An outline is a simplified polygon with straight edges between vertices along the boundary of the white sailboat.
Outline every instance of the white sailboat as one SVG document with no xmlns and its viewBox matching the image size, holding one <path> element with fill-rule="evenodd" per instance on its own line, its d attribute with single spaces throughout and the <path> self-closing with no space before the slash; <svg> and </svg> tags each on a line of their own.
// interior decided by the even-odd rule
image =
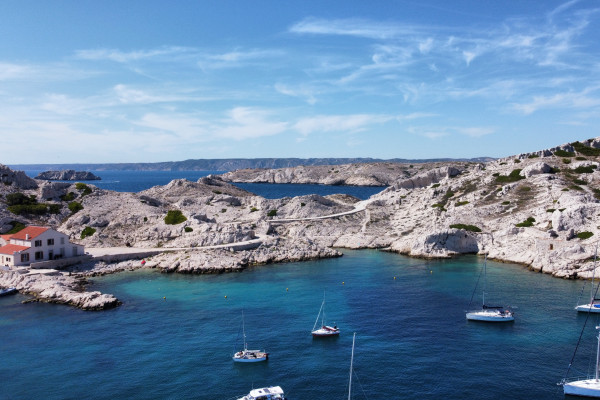
<svg viewBox="0 0 600 400">
<path fill-rule="evenodd" d="M 591 286 L 590 303 L 578 305 L 574 308 L 579 312 L 583 312 L 600 313 L 600 299 L 595 299 L 595 292 L 594 281 L 596 268 L 597 248 L 596 246 L 596 250 L 594 258 L 593 274 L 592 275 Z"/>
<path fill-rule="evenodd" d="M 266 351 L 254 350 L 248 350 L 247 345 L 245 331 L 244 313 L 242 311 L 242 319 L 243 339 L 244 345 L 243 350 L 235 353 L 232 358 L 234 362 L 251 363 L 264 361 L 268 360 L 269 353 L 264 352 Z"/>
<path fill-rule="evenodd" d="M 509 309 L 499 306 L 489 306 L 485 304 L 485 299 L 487 276 L 487 255 L 486 253 L 484 263 L 484 280 L 482 298 L 482 302 L 483 304 L 481 309 L 467 312 L 466 315 L 467 320 L 490 322 L 507 322 L 514 321 L 514 315 Z"/>
<path fill-rule="evenodd" d="M 282 389 L 280 386 L 271 386 L 273 387 L 268 387 L 250 390 L 249 394 L 237 399 L 240 400 L 287 400 Z"/>
<path fill-rule="evenodd" d="M 600 331 L 597 338 L 598 339 L 595 369 L 594 376 L 586 379 L 572 381 L 568 382 L 565 378 L 561 383 L 563 386 L 564 394 L 596 398 L 600 398 L 600 381 L 599 377 L 600 359 Z M 596 326 L 596 330 L 600 330 L 600 326 Z"/>
<path fill-rule="evenodd" d="M 311 331 L 312 337 L 326 337 L 337 336 L 340 332 L 339 328 L 335 324 L 333 327 L 325 324 L 325 313 L 324 309 L 325 301 L 324 297 L 322 303 L 314 325 Z M 321 318 L 321 327 L 317 329 L 317 325 L 319 321 L 319 318 Z"/>
</svg>

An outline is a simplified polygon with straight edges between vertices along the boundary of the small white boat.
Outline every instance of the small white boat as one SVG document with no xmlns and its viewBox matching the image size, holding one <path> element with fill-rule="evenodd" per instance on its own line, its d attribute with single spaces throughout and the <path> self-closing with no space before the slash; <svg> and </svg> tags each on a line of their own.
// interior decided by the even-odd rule
<svg viewBox="0 0 600 400">
<path fill-rule="evenodd" d="M 494 306 L 489 306 L 485 304 L 485 300 L 487 276 L 487 253 L 485 256 L 483 273 L 484 277 L 482 300 L 483 304 L 481 309 L 467 312 L 466 315 L 467 320 L 489 322 L 507 322 L 514 321 L 514 316 L 512 311 L 504 307 Z"/>
<path fill-rule="evenodd" d="M 280 386 L 271 386 L 273 387 L 268 387 L 256 389 L 251 390 L 249 394 L 236 400 L 286 400 L 283 390 Z"/>
<path fill-rule="evenodd" d="M 16 288 L 12 287 L 4 289 L 2 289 L 0 291 L 0 296 L 3 296 L 12 294 L 16 294 L 18 291 Z"/>
<path fill-rule="evenodd" d="M 600 299 L 595 298 L 597 290 L 598 290 L 597 285 L 595 289 L 594 281 L 596 268 L 597 248 L 596 249 L 594 259 L 593 272 L 591 282 L 591 286 L 590 303 L 578 305 L 574 309 L 580 312 L 600 313 Z"/>
<path fill-rule="evenodd" d="M 600 398 L 600 382 L 599 375 L 600 353 L 600 332 L 597 337 L 598 339 L 596 358 L 595 372 L 593 377 L 589 377 L 586 379 L 570 381 L 564 380 L 560 383 L 563 385 L 564 394 L 596 398 Z M 596 326 L 596 330 L 600 330 L 600 326 Z"/>
<path fill-rule="evenodd" d="M 247 345 L 245 331 L 244 315 L 242 311 L 242 325 L 243 333 L 244 347 L 241 351 L 234 353 L 233 358 L 232 356 L 234 362 L 251 363 L 260 362 L 268 360 L 269 353 L 264 352 L 266 351 L 254 350 L 248 350 Z"/>
<path fill-rule="evenodd" d="M 339 335 L 340 331 L 336 325 L 332 326 L 325 325 L 325 313 L 324 309 L 325 299 L 323 299 L 321 306 L 313 327 L 311 333 L 313 337 L 328 337 L 335 336 Z M 321 327 L 317 329 L 317 325 L 321 316 Z"/>
</svg>

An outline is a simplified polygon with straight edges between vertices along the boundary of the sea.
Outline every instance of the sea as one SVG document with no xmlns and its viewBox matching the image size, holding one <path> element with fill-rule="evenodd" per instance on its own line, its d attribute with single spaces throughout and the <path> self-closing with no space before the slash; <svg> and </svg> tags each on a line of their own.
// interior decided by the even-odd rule
<svg viewBox="0 0 600 400">
<path fill-rule="evenodd" d="M 384 251 L 339 249 L 344 255 L 338 258 L 252 267 L 242 272 L 209 275 L 163 274 L 154 270 L 140 270 L 93 278 L 88 289 L 114 294 L 123 304 L 112 310 L 92 312 L 61 305 L 27 302 L 28 296 L 19 294 L 0 298 L 0 399 L 236 399 L 255 388 L 280 385 L 289 400 L 348 399 L 349 379 L 352 375 L 351 399 L 564 399 L 560 382 L 569 370 L 569 378 L 589 374 L 594 367 L 597 343 L 595 328 L 600 322 L 595 314 L 577 313 L 573 306 L 590 298 L 590 282 L 560 279 L 531 271 L 520 265 L 487 261 L 486 303 L 513 307 L 515 322 L 497 324 L 466 321 L 465 311 L 481 307 L 483 258 L 472 254 L 445 260 L 416 259 Z M 231 357 L 244 346 L 243 331 L 249 348 L 268 351 L 269 361 L 255 364 L 234 364 Z M 340 327 L 340 337 L 315 339 L 310 334 L 324 299 L 325 322 Z"/>
</svg>

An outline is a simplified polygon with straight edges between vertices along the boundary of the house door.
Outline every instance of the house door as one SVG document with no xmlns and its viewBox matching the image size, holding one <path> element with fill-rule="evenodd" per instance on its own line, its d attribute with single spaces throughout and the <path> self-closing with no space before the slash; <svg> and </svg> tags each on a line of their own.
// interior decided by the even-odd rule
<svg viewBox="0 0 600 400">
<path fill-rule="evenodd" d="M 49 260 L 53 260 L 54 259 L 53 250 L 49 250 Z"/>
</svg>

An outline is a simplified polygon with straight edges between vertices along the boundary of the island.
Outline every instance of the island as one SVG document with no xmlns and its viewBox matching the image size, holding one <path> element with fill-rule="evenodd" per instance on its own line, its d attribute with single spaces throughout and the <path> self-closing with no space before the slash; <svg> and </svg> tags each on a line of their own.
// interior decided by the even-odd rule
<svg viewBox="0 0 600 400">
<path fill-rule="evenodd" d="M 41 180 L 51 180 L 74 181 L 82 181 L 97 180 L 101 180 L 101 178 L 88 171 L 62 170 L 57 171 L 47 171 L 39 173 L 35 178 Z"/>
</svg>

